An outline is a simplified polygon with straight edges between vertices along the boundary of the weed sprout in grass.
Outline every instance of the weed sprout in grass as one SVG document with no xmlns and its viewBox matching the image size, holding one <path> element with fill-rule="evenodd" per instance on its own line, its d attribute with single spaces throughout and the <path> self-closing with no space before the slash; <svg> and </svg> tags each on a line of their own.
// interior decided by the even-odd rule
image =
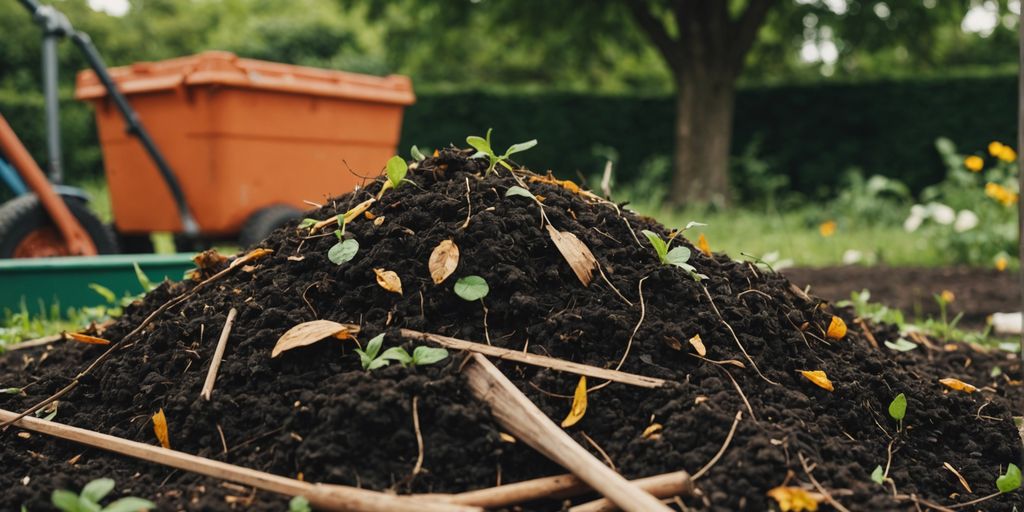
<svg viewBox="0 0 1024 512">
<path fill-rule="evenodd" d="M 514 144 L 507 149 L 503 155 L 497 155 L 492 148 L 491 143 L 491 137 L 492 129 L 488 129 L 486 137 L 472 136 L 467 137 L 466 142 L 477 151 L 471 158 L 488 158 L 489 165 L 484 174 L 489 174 L 494 171 L 497 164 L 500 164 L 511 171 L 512 167 L 507 161 L 513 154 L 525 151 L 537 145 L 538 141 L 534 139 L 520 143 Z"/>
<path fill-rule="evenodd" d="M 55 507 L 64 512 L 137 512 L 143 510 L 155 509 L 156 505 L 148 500 L 135 497 L 125 497 L 117 500 L 103 507 L 98 503 L 113 490 L 115 486 L 114 480 L 107 478 L 100 478 L 89 482 L 83 488 L 79 495 L 71 491 L 59 489 L 52 492 L 51 501 Z"/>
</svg>

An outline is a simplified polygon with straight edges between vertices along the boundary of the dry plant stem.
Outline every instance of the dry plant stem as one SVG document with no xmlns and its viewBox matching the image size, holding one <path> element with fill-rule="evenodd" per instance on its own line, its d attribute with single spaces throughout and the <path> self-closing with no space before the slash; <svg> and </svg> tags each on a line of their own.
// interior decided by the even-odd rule
<svg viewBox="0 0 1024 512">
<path fill-rule="evenodd" d="M 74 377 L 70 383 L 49 397 L 18 414 L 16 418 L 0 422 L 0 429 L 4 429 L 17 420 L 25 417 L 33 413 L 65 395 L 74 389 L 83 377 L 87 375 L 100 364 L 108 359 L 113 353 L 139 334 L 154 320 L 169 309 L 182 303 L 212 283 L 222 278 L 242 266 L 249 254 L 236 260 L 226 268 L 196 285 L 185 293 L 169 300 L 151 313 L 134 329 L 118 341 L 108 346 L 104 352 L 80 373 Z M 248 253 L 253 255 L 255 251 Z"/>
<path fill-rule="evenodd" d="M 617 471 L 615 464 L 605 450 L 595 441 L 588 435 L 584 431 L 580 431 L 580 433 L 584 438 L 602 457 L 606 465 L 612 469 Z"/>
<path fill-rule="evenodd" d="M 715 465 L 724 454 L 730 444 L 737 429 L 738 425 L 742 418 L 742 410 L 736 412 L 736 414 L 732 425 L 722 446 L 712 459 L 695 473 L 694 473 L 691 480 L 695 481 L 705 474 Z"/>
<path fill-rule="evenodd" d="M 433 495 L 452 503 L 479 506 L 488 509 L 497 509 L 541 499 L 565 499 L 592 492 L 592 488 L 573 474 L 560 475 L 529 480 L 451 495 Z M 682 494 L 689 494 L 692 490 L 691 479 L 687 473 L 681 471 L 647 477 L 631 481 L 634 485 L 660 498 Z"/>
<path fill-rule="evenodd" d="M 603 280 L 612 290 L 616 295 L 628 305 L 632 307 L 634 304 L 621 294 L 621 293 L 611 282 L 607 277 L 603 270 L 602 265 L 598 261 L 597 268 L 599 273 Z"/>
<path fill-rule="evenodd" d="M 483 310 L 483 323 L 485 338 L 487 345 L 492 345 L 492 343 L 489 334 L 488 321 L 487 323 L 488 313 L 488 309 L 482 297 L 480 300 Z"/>
<path fill-rule="evenodd" d="M 42 346 L 61 341 L 63 340 L 63 334 L 55 334 L 7 345 L 4 349 L 6 351 L 13 351 Z"/>
<path fill-rule="evenodd" d="M 441 502 L 421 497 L 400 497 L 383 493 L 338 485 L 314 484 L 254 470 L 180 452 L 66 425 L 31 417 L 16 419 L 18 414 L 0 409 L 0 417 L 6 421 L 14 421 L 18 427 L 120 454 L 189 472 L 200 474 L 287 496 L 305 496 L 313 506 L 327 510 L 350 512 L 480 512 L 481 508 Z"/>
<path fill-rule="evenodd" d="M 684 472 L 666 474 L 632 481 L 653 496 L 663 499 L 676 497 L 680 495 L 689 495 L 692 491 L 692 479 Z M 570 508 L 569 512 L 612 512 L 620 509 L 604 497 L 596 500 L 578 505 Z"/>
<path fill-rule="evenodd" d="M 466 192 L 467 208 L 468 208 L 466 220 L 462 225 L 460 229 L 464 230 L 467 229 L 469 224 L 472 213 L 472 208 L 470 198 L 470 191 L 471 193 L 468 177 L 466 177 L 465 180 L 466 188 Z"/>
<path fill-rule="evenodd" d="M 489 361 L 481 354 L 472 354 L 462 371 L 474 396 L 490 406 L 494 419 L 514 436 L 571 472 L 627 512 L 667 512 L 671 510 L 656 498 L 637 487 L 596 459 L 553 422 Z"/>
<path fill-rule="evenodd" d="M 898 500 L 910 501 L 916 504 L 920 510 L 919 505 L 923 505 L 930 509 L 937 510 L 941 512 L 951 512 L 953 509 L 932 502 L 922 498 L 920 498 L 913 494 L 909 495 L 901 494 L 894 497 Z"/>
<path fill-rule="evenodd" d="M 424 445 L 418 417 L 418 396 L 414 396 L 412 402 L 412 410 L 414 430 L 416 436 L 418 451 L 417 459 L 414 467 L 412 471 L 413 478 L 421 472 L 424 458 Z"/>
<path fill-rule="evenodd" d="M 815 488 L 833 508 L 840 512 L 851 512 L 832 497 L 830 493 L 815 479 L 802 452 L 798 452 L 798 456 L 805 473 Z"/>
<path fill-rule="evenodd" d="M 722 364 L 692 353 L 691 355 L 712 363 L 726 374 L 734 386 L 744 403 L 753 420 L 758 423 L 758 420 L 747 398 L 738 383 L 728 370 Z"/>
<path fill-rule="evenodd" d="M 213 389 L 226 346 L 237 312 L 236 308 L 232 307 L 228 314 L 215 351 L 204 385 L 200 394 L 200 397 L 208 401 L 210 400 Z"/>
<path fill-rule="evenodd" d="M 634 338 L 642 323 L 645 317 L 645 303 L 643 295 L 643 283 L 650 276 L 646 276 L 638 282 L 638 292 L 641 309 L 641 313 L 639 319 L 632 332 L 627 342 L 626 348 L 615 369 L 616 371 L 620 370 L 629 354 L 630 353 Z M 594 387 L 587 391 L 589 392 L 596 391 L 608 385 L 612 381 L 607 381 Z"/>
<path fill-rule="evenodd" d="M 665 380 L 582 364 L 551 357 L 462 340 L 445 336 L 406 329 L 400 329 L 401 336 L 410 339 L 429 342 L 454 350 L 460 350 L 487 355 L 498 359 L 516 362 L 575 374 L 605 380 L 646 388 L 658 388 L 665 384 Z M 353 333 L 358 333 L 358 326 L 351 324 L 344 324 Z"/>
<path fill-rule="evenodd" d="M 717 316 L 730 333 L 743 354 L 759 376 L 768 383 L 775 385 L 781 385 L 777 382 L 773 381 L 765 376 L 759 369 L 742 344 L 731 326 L 724 318 L 721 314 L 707 288 L 705 285 L 701 284 L 700 286 Z"/>
<path fill-rule="evenodd" d="M 988 495 L 966 502 L 948 506 L 947 508 L 953 510 L 969 507 L 996 497 L 1002 494 L 1001 492 L 998 492 Z"/>
</svg>

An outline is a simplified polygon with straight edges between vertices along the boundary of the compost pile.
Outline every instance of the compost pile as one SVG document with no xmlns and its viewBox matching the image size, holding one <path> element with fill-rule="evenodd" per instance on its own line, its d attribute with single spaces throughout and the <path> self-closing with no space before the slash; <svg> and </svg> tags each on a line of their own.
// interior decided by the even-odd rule
<svg viewBox="0 0 1024 512">
<path fill-rule="evenodd" d="M 779 508 L 767 492 L 782 485 L 826 492 L 850 510 L 915 510 L 912 496 L 948 506 L 994 493 L 997 475 L 1020 457 L 1021 439 L 1011 417 L 1011 402 L 1020 394 L 1021 364 L 1010 355 L 940 342 L 901 354 L 883 346 L 899 335 L 893 328 L 863 324 L 851 315 L 799 290 L 773 271 L 720 254 L 707 255 L 681 235 L 672 243 L 691 249 L 690 264 L 707 278 L 697 281 L 681 267 L 661 263 L 642 229 L 668 237 L 668 229 L 563 182 L 524 171 L 483 173 L 488 163 L 454 147 L 413 165 L 408 184 L 387 192 L 345 228 L 361 247 L 352 260 L 337 266 L 327 256 L 337 240 L 329 226 L 320 237 L 291 225 L 258 245 L 274 252 L 240 267 L 162 315 L 138 337 L 89 374 L 71 394 L 62 397 L 53 420 L 156 445 L 151 416 L 163 409 L 174 449 L 290 477 L 401 493 L 458 492 L 566 472 L 521 442 L 511 442 L 483 404 L 471 396 L 459 371 L 465 355 L 455 351 L 437 365 L 413 367 L 394 364 L 368 372 L 361 367 L 354 340 L 330 338 L 271 357 L 271 349 L 288 328 L 318 318 L 360 325 L 359 342 L 385 332 L 384 347 L 422 345 L 399 337 L 400 327 L 520 350 L 666 380 L 669 385 L 649 389 L 591 379 L 585 416 L 566 431 L 593 454 L 630 479 L 681 470 L 696 473 L 720 452 L 739 413 L 735 431 L 722 455 L 695 481 L 699 491 L 676 502 L 698 510 L 766 510 Z M 166 510 L 283 510 L 285 499 L 14 429 L 3 434 L 0 509 L 47 510 L 52 488 L 80 489 L 87 480 L 107 475 L 118 481 L 117 492 L 152 498 Z M 104 351 L 103 347 L 68 342 L 33 351 L 14 351 L 0 358 L 0 386 L 27 386 L 21 395 L 0 395 L 2 409 L 21 411 L 55 392 Z M 579 376 L 505 361 L 495 364 L 556 423 L 568 414 Z M 536 194 L 551 227 L 576 235 L 596 256 L 601 269 L 585 287 L 555 246 L 534 199 L 505 193 L 519 184 Z M 190 281 L 156 288 L 101 335 L 116 342 L 155 309 L 196 284 Z M 210 402 L 198 396 L 229 309 L 239 310 Z M 433 282 L 427 263 L 436 246 L 449 239 L 461 252 L 455 272 L 440 284 Z M 307 215 L 327 220 L 378 194 L 384 181 L 380 179 Z M 482 301 L 465 301 L 452 290 L 457 278 L 483 276 L 490 292 Z M 886 409 L 896 394 L 905 393 L 908 405 L 902 433 Z M 984 501 L 978 508 L 1009 511 L 1022 500 L 1019 491 Z M 374 269 L 394 271 L 401 280 L 401 295 L 380 285 Z M 956 378 L 984 389 L 969 394 L 940 385 L 941 378 Z M 871 481 L 873 468 L 886 464 L 891 446 L 890 486 Z M 816 386 L 800 371 L 824 371 L 835 390 Z M 841 339 L 828 338 L 835 314 L 850 328 Z M 419 453 L 413 417 L 413 403 L 423 441 L 422 469 L 414 475 Z M 565 504 L 553 501 L 524 504 L 527 510 L 558 510 Z M 705 356 L 690 340 L 699 334 Z"/>
</svg>

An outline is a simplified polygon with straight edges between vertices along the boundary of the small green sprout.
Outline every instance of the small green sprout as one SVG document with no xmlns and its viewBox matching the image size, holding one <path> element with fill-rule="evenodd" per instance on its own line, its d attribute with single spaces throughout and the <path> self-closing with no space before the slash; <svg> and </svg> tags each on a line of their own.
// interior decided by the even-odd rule
<svg viewBox="0 0 1024 512">
<path fill-rule="evenodd" d="M 491 147 L 491 137 L 492 129 L 488 129 L 486 137 L 472 136 L 467 137 L 466 142 L 477 151 L 471 158 L 488 158 L 490 164 L 484 174 L 490 174 L 499 163 L 511 171 L 512 167 L 507 161 L 513 154 L 525 151 L 537 145 L 537 140 L 533 139 L 522 143 L 514 144 L 507 149 L 503 155 L 498 156 Z"/>
<path fill-rule="evenodd" d="M 488 284 L 482 277 L 474 275 L 470 275 L 457 280 L 454 286 L 454 290 L 457 295 L 467 301 L 473 301 L 483 299 L 489 292 L 489 288 Z"/>
<path fill-rule="evenodd" d="M 414 160 L 418 161 L 422 161 L 426 159 L 426 155 L 422 153 L 422 152 L 416 145 L 412 145 L 410 153 Z"/>
<path fill-rule="evenodd" d="M 1015 491 L 1021 487 L 1022 483 L 1022 474 L 1020 468 L 1014 464 L 1011 463 L 1007 468 L 1005 473 L 997 478 L 996 483 L 998 490 L 1002 493 L 1009 493 Z"/>
<path fill-rule="evenodd" d="M 117 304 L 117 298 L 116 293 L 104 286 L 97 283 L 91 283 L 87 286 L 91 289 L 102 297 L 103 297 L 106 302 L 110 304 Z"/>
<path fill-rule="evenodd" d="M 389 159 L 386 165 L 386 170 L 387 178 L 390 183 L 392 188 L 396 189 L 405 181 L 405 177 L 408 171 L 408 166 L 405 160 L 399 156 L 395 155 Z"/>
<path fill-rule="evenodd" d="M 127 497 L 119 499 L 104 507 L 98 503 L 115 488 L 115 482 L 110 478 L 100 478 L 87 483 L 83 488 L 80 495 L 63 489 L 52 491 L 51 501 L 58 509 L 64 512 L 137 512 L 141 510 L 148 510 L 155 509 L 156 505 L 151 501 L 135 497 Z"/>
<path fill-rule="evenodd" d="M 353 259 L 358 252 L 359 248 L 359 244 L 357 240 L 344 238 L 346 224 L 345 224 L 343 215 L 339 215 L 337 219 L 342 228 L 334 232 L 339 241 L 332 246 L 328 252 L 328 256 L 329 260 L 337 265 L 341 265 Z"/>
<path fill-rule="evenodd" d="M 145 273 L 141 269 L 138 263 L 133 262 L 135 273 L 138 281 L 144 292 L 148 293 L 157 287 L 153 284 Z"/>
<path fill-rule="evenodd" d="M 302 496 L 294 496 L 289 502 L 289 512 L 312 512 L 308 499 Z"/>
<path fill-rule="evenodd" d="M 300 230 L 303 229 L 311 229 L 316 223 L 317 225 L 318 220 L 313 218 L 304 218 L 299 224 L 296 229 Z"/>
<path fill-rule="evenodd" d="M 670 249 L 671 238 L 668 243 L 657 234 L 648 230 L 641 231 L 649 240 L 657 255 L 659 260 L 662 264 L 678 266 L 690 274 L 695 281 L 699 281 L 706 276 L 697 272 L 695 267 L 688 263 L 691 256 L 691 252 L 689 248 L 682 246 L 677 246 Z"/>
<path fill-rule="evenodd" d="M 872 480 L 880 485 L 884 484 L 885 477 L 882 466 L 878 465 L 874 470 L 871 475 Z"/>
<path fill-rule="evenodd" d="M 383 333 L 371 339 L 367 344 L 366 350 L 355 349 L 360 358 L 361 364 L 364 370 L 370 371 L 387 366 L 392 361 L 396 361 L 405 366 L 424 366 L 436 363 L 446 358 L 448 354 L 446 349 L 423 346 L 416 347 L 411 355 L 401 347 L 392 347 L 380 353 L 383 343 L 384 335 Z"/>
<path fill-rule="evenodd" d="M 519 196 L 526 197 L 532 199 L 536 199 L 535 195 L 528 190 L 522 187 L 518 186 L 510 186 L 507 190 L 504 197 Z"/>
<path fill-rule="evenodd" d="M 18 387 L 10 387 L 6 388 L 0 389 L 0 394 L 13 394 L 11 395 L 19 394 L 22 392 L 22 388 Z"/>
<path fill-rule="evenodd" d="M 907 406 L 907 400 L 904 393 L 900 393 L 893 399 L 888 408 L 889 415 L 895 420 L 899 421 L 899 430 L 902 430 L 903 420 L 906 414 Z"/>
<path fill-rule="evenodd" d="M 896 342 L 885 341 L 884 344 L 890 349 L 902 352 L 906 352 L 918 348 L 917 344 L 900 337 Z"/>
</svg>

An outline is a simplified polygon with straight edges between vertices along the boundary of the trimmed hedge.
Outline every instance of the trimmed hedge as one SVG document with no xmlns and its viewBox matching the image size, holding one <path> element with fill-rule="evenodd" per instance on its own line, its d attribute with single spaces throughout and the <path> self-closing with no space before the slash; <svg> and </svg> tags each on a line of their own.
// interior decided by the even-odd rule
<svg viewBox="0 0 1024 512">
<path fill-rule="evenodd" d="M 746 88 L 740 91 L 737 101 L 733 154 L 738 154 L 754 140 L 760 140 L 761 155 L 774 170 L 789 175 L 793 189 L 815 196 L 833 191 L 844 171 L 852 167 L 901 179 L 915 190 L 940 180 L 945 172 L 932 143 L 939 136 L 948 136 L 965 151 L 980 150 L 991 140 L 1016 142 L 1017 77 L 996 77 L 877 82 L 865 84 L 828 84 Z M 466 135 L 481 135 L 494 126 L 494 145 L 501 151 L 514 142 L 537 138 L 541 144 L 516 159 L 536 170 L 550 169 L 563 176 L 592 175 L 603 169 L 603 159 L 595 154 L 596 146 L 611 146 L 619 152 L 619 178 L 627 181 L 645 159 L 671 153 L 674 111 L 671 97 L 605 96 L 573 93 L 505 94 L 482 92 L 420 93 L 417 104 L 406 111 L 400 150 L 405 155 L 412 144 L 431 148 L 453 143 L 463 145 Z M 69 179 L 98 174 L 103 170 L 89 106 L 66 100 L 61 104 L 66 170 Z M 41 96 L 0 91 L 0 110 L 41 163 L 45 159 L 45 137 Z"/>
</svg>

